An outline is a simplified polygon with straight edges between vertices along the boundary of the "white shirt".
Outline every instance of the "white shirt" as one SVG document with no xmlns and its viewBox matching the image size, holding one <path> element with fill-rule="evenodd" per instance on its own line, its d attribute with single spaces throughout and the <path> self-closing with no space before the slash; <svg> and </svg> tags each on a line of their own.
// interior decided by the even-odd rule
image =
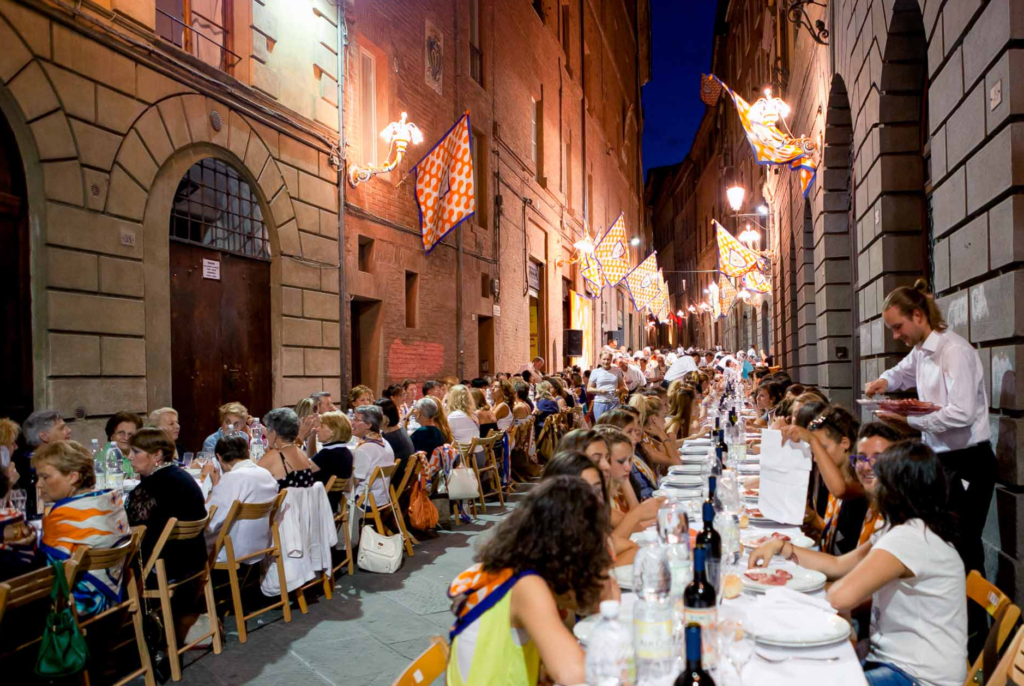
<svg viewBox="0 0 1024 686">
<path fill-rule="evenodd" d="M 593 386 L 596 390 L 598 395 L 610 399 L 614 399 L 619 383 L 623 377 L 622 371 L 616 366 L 612 366 L 608 371 L 602 367 L 598 367 L 592 370 L 590 376 L 589 385 Z"/>
<path fill-rule="evenodd" d="M 217 485 L 213 487 L 207 510 L 216 504 L 217 510 L 209 523 L 206 536 L 208 548 L 212 548 L 233 503 L 237 500 L 243 503 L 266 503 L 276 498 L 279 492 L 278 483 L 271 473 L 250 460 L 240 460 L 233 464 L 230 471 L 222 475 Z M 235 557 L 243 557 L 270 545 L 270 531 L 268 519 L 240 520 L 234 525 L 231 534 Z M 217 562 L 226 562 L 226 552 L 222 549 L 218 555 Z M 245 564 L 252 564 L 261 560 L 263 556 L 245 560 Z"/>
<path fill-rule="evenodd" d="M 967 341 L 949 330 L 942 332 L 933 331 L 924 342 L 914 347 L 901 362 L 880 376 L 888 382 L 888 390 L 898 390 L 916 387 L 920 399 L 940 406 L 942 410 L 928 415 L 908 417 L 908 425 L 923 432 L 923 441 L 938 453 L 963 449 L 990 439 L 988 412 L 989 404 L 985 388 L 983 367 L 978 353 Z"/>
<path fill-rule="evenodd" d="M 646 385 L 646 378 L 638 366 L 629 364 L 623 374 L 623 380 L 627 389 L 631 392 Z"/>
<path fill-rule="evenodd" d="M 475 438 L 480 438 L 481 434 L 479 424 L 461 410 L 454 410 L 447 415 L 447 419 L 455 442 L 468 444 Z M 483 448 L 478 448 L 477 452 L 482 452 Z"/>
<path fill-rule="evenodd" d="M 921 520 L 914 519 L 883 533 L 873 545 L 873 550 L 884 550 L 898 559 L 914 576 L 893 581 L 874 593 L 872 599 L 869 660 L 892 664 L 912 675 L 925 686 L 961 686 L 967 674 L 967 620 L 964 566 L 956 550 L 927 528 Z"/>
<path fill-rule="evenodd" d="M 356 480 L 355 493 L 357 500 L 366 490 L 366 485 L 375 468 L 392 466 L 395 462 L 394 453 L 390 445 L 384 439 L 363 439 L 355 449 L 353 457 L 353 476 Z M 389 480 L 385 478 L 378 478 L 374 483 L 371 491 L 378 506 L 379 507 L 389 502 L 388 488 Z"/>
<path fill-rule="evenodd" d="M 684 355 L 680 357 L 669 367 L 664 376 L 665 382 L 670 382 L 683 377 L 688 373 L 697 370 L 697 366 L 692 357 L 688 355 Z"/>
</svg>

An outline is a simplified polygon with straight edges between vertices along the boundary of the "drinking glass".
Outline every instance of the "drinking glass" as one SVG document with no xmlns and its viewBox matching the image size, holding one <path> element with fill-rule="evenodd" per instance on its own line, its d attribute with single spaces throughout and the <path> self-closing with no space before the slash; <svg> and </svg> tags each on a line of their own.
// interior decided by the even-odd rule
<svg viewBox="0 0 1024 686">
<path fill-rule="evenodd" d="M 27 500 L 27 494 L 25 490 L 19 489 L 10 491 L 10 500 L 15 509 L 24 514 Z"/>
<path fill-rule="evenodd" d="M 194 455 L 192 452 L 183 453 L 182 460 L 182 466 L 184 469 L 188 469 L 193 461 Z"/>
<path fill-rule="evenodd" d="M 687 508 L 681 502 L 673 501 L 658 510 L 657 517 L 657 524 L 659 536 L 663 543 L 672 544 L 685 543 L 688 547 L 689 539 L 689 516 Z"/>
<path fill-rule="evenodd" d="M 749 628 L 744 626 L 741 622 L 737 621 L 735 624 L 735 630 L 728 654 L 729 659 L 735 667 L 739 678 L 738 683 L 742 686 L 742 674 L 744 666 L 752 658 L 755 648 L 755 639 Z"/>
<path fill-rule="evenodd" d="M 718 481 L 716 494 L 722 504 L 723 510 L 729 514 L 739 516 L 742 512 L 742 504 L 740 492 L 738 475 L 736 471 L 732 470 L 725 470 Z"/>
</svg>

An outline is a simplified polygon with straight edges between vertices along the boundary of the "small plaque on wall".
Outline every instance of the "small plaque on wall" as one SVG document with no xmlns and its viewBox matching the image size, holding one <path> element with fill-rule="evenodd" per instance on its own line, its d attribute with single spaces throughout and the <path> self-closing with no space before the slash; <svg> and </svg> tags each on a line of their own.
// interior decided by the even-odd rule
<svg viewBox="0 0 1024 686">
<path fill-rule="evenodd" d="M 220 262 L 215 260 L 203 259 L 202 264 L 203 268 L 202 271 L 204 279 L 216 280 L 220 280 Z"/>
</svg>

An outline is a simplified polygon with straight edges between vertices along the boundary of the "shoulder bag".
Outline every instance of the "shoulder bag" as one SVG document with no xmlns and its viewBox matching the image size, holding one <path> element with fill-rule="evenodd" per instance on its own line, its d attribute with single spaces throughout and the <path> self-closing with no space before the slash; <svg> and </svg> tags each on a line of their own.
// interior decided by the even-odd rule
<svg viewBox="0 0 1024 686">
<path fill-rule="evenodd" d="M 69 676 L 79 673 L 84 669 L 89 658 L 88 647 L 77 623 L 70 603 L 75 602 L 71 596 L 63 567 L 63 561 L 53 561 L 54 579 L 50 597 L 52 606 L 46 622 L 34 671 L 37 676 L 49 679 Z M 57 609 L 62 605 L 64 609 Z"/>
<path fill-rule="evenodd" d="M 362 528 L 357 559 L 357 564 L 360 569 L 371 572 L 391 574 L 395 572 L 401 567 L 403 559 L 403 541 L 401 533 L 386 537 L 380 534 L 372 527 L 367 525 Z"/>
</svg>

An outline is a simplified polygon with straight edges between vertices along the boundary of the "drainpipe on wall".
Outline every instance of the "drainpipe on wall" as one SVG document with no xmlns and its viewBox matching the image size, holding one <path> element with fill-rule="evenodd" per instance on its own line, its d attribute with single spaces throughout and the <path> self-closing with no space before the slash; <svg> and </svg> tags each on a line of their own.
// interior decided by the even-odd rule
<svg viewBox="0 0 1024 686">
<path fill-rule="evenodd" d="M 338 79 L 338 145 L 332 161 L 338 169 L 338 222 L 339 286 L 339 344 L 341 397 L 346 398 L 351 385 L 351 362 L 348 358 L 348 336 L 346 332 L 346 324 L 349 319 L 349 301 L 346 272 L 345 229 L 345 185 L 346 181 L 345 166 L 346 150 L 344 120 L 344 105 L 346 70 L 345 56 L 348 42 L 347 38 L 348 34 L 345 16 L 344 0 L 337 0 L 338 15 L 337 19 L 338 45 L 337 67 Z"/>
</svg>

